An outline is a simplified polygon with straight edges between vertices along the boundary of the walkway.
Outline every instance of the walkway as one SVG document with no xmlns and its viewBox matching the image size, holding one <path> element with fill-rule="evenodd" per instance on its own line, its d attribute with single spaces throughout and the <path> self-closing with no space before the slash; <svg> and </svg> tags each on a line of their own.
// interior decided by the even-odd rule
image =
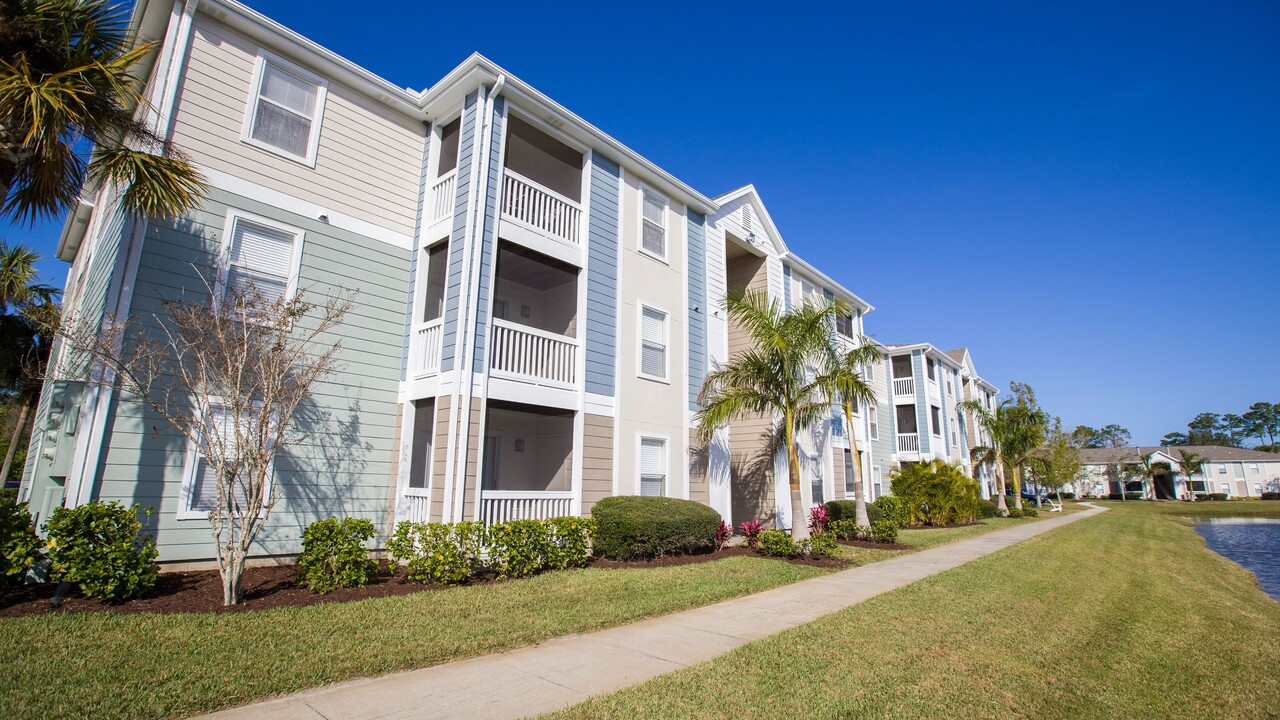
<svg viewBox="0 0 1280 720">
<path fill-rule="evenodd" d="M 397 718 L 448 718 L 456 720 L 527 717 L 563 708 L 588 698 L 638 684 L 659 675 L 708 660 L 747 643 L 814 620 L 870 598 L 967 563 L 1063 525 L 1105 511 L 1096 506 L 1089 510 L 1039 521 L 711 605 L 585 635 L 570 635 L 527 648 L 376 678 L 337 684 L 205 716 L 222 720 L 367 720 Z"/>
</svg>

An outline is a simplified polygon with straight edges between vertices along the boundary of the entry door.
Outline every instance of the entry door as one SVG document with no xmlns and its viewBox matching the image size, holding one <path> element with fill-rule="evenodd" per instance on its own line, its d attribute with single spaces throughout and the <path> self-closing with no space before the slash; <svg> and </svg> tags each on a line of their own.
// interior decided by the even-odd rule
<svg viewBox="0 0 1280 720">
<path fill-rule="evenodd" d="M 482 490 L 497 490 L 499 473 L 499 439 L 494 436 L 486 436 L 484 440 L 483 451 Z"/>
</svg>

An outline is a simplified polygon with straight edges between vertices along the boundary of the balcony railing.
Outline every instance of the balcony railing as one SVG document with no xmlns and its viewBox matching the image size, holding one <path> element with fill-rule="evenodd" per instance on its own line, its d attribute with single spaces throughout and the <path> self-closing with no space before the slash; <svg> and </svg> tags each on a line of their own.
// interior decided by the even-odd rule
<svg viewBox="0 0 1280 720">
<path fill-rule="evenodd" d="M 576 375 L 578 341 L 572 338 L 501 320 L 495 319 L 492 326 L 491 359 L 491 374 L 541 385 L 571 389 L 576 385 Z"/>
<path fill-rule="evenodd" d="M 914 379 L 910 377 L 905 378 L 893 378 L 894 396 L 914 396 L 915 392 L 914 383 Z"/>
<path fill-rule="evenodd" d="M 448 173 L 444 176 L 437 179 L 432 188 L 433 210 L 431 217 L 431 222 L 438 221 L 452 215 L 455 199 L 456 170 Z"/>
<path fill-rule="evenodd" d="M 903 453 L 918 453 L 920 448 L 919 443 L 919 438 L 917 433 L 912 433 L 908 434 L 898 434 L 897 439 L 898 452 Z"/>
<path fill-rule="evenodd" d="M 441 353 L 443 318 L 438 318 L 414 329 L 413 344 L 411 355 L 417 374 L 422 375 L 433 374 L 439 371 Z"/>
<path fill-rule="evenodd" d="M 532 181 L 508 169 L 504 173 L 502 200 L 502 210 L 503 214 L 555 238 L 574 244 L 579 244 L 581 206 Z"/>
<path fill-rule="evenodd" d="M 480 521 L 491 524 L 515 520 L 538 520 L 567 516 L 572 513 L 573 495 L 572 491 L 514 491 L 482 490 L 480 496 Z"/>
<path fill-rule="evenodd" d="M 405 491 L 401 498 L 401 505 L 397 514 L 399 520 L 407 520 L 413 522 L 426 522 L 429 518 L 430 498 L 429 491 L 422 489 L 410 489 Z"/>
</svg>

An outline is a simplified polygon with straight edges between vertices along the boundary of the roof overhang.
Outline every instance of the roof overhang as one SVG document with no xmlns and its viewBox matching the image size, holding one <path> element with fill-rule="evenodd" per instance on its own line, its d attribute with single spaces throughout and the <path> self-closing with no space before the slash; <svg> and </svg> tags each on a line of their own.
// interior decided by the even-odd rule
<svg viewBox="0 0 1280 720">
<path fill-rule="evenodd" d="M 94 208 L 94 203 L 84 198 L 78 198 L 70 210 L 64 223 L 55 254 L 57 258 L 69 263 L 74 261 L 86 234 Z"/>
</svg>

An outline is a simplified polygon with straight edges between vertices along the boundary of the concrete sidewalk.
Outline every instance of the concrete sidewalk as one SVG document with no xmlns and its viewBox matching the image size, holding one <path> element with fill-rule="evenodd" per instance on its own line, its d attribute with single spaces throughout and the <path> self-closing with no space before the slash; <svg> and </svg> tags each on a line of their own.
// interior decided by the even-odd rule
<svg viewBox="0 0 1280 720">
<path fill-rule="evenodd" d="M 535 646 L 377 678 L 342 683 L 204 716 L 224 720 L 368 720 L 390 718 L 519 718 L 548 712 L 710 659 L 749 642 L 783 631 L 989 554 L 1071 522 L 1103 512 L 1105 508 L 1097 508 L 998 531 L 970 539 L 691 610 L 585 635 L 564 636 Z"/>
</svg>

